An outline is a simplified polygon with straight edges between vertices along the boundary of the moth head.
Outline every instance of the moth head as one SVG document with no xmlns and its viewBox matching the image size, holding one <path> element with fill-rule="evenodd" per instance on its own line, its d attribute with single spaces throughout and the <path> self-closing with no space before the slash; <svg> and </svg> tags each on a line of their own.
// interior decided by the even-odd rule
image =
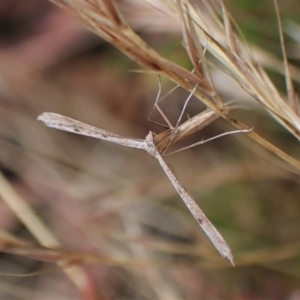
<svg viewBox="0 0 300 300">
<path fill-rule="evenodd" d="M 144 150 L 146 150 L 149 155 L 150 153 L 150 155 L 155 157 L 157 153 L 158 153 L 156 148 L 154 144 L 154 139 L 153 134 L 154 136 L 153 132 L 150 131 L 146 137 L 145 140 L 147 143 L 147 149 Z"/>
</svg>

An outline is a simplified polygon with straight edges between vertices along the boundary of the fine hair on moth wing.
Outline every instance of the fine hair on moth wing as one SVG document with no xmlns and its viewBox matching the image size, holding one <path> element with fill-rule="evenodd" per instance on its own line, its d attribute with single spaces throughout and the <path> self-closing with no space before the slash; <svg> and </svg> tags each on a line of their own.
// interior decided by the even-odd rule
<svg viewBox="0 0 300 300">
<path fill-rule="evenodd" d="M 155 135 L 151 130 L 144 140 L 127 138 L 84 123 L 55 113 L 42 113 L 37 120 L 42 122 L 48 127 L 81 135 L 82 135 L 99 139 L 125 146 L 144 150 L 150 155 L 157 159 L 160 165 L 171 183 L 195 219 L 221 255 L 224 258 L 234 265 L 233 257 L 230 248 L 221 235 L 214 226 L 208 219 L 185 188 L 181 184 L 166 162 L 165 162 L 161 153 L 155 143 Z M 208 140 L 199 142 L 202 143 L 208 141 Z M 250 132 L 249 131 L 239 131 L 242 132 Z M 222 135 L 231 134 L 229 133 L 222 134 Z M 235 133 L 238 131 L 235 131 L 230 133 Z"/>
</svg>

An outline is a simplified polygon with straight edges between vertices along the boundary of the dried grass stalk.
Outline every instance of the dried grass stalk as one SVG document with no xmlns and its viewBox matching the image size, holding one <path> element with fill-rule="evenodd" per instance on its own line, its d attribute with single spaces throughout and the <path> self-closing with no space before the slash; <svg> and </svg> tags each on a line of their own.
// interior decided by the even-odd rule
<svg viewBox="0 0 300 300">
<path fill-rule="evenodd" d="M 154 6 L 159 6 L 167 14 L 177 19 L 182 25 L 184 39 L 188 54 L 194 66 L 195 72 L 191 72 L 164 58 L 142 40 L 125 21 L 115 1 L 111 0 L 99 0 L 95 1 L 81 0 L 51 0 L 56 4 L 76 15 L 87 27 L 113 45 L 133 60 L 148 70 L 165 76 L 183 88 L 191 92 L 197 86 L 193 94 L 209 108 L 239 130 L 248 130 L 247 126 L 232 117 L 214 87 L 210 78 L 208 63 L 204 55 L 203 44 L 227 71 L 251 96 L 267 109 L 271 115 L 293 134 L 300 141 L 300 122 L 299 117 L 296 113 L 281 96 L 263 69 L 255 63 L 246 45 L 239 41 L 232 29 L 230 17 L 223 2 L 218 5 L 214 2 L 203 1 L 201 9 L 193 5 L 189 1 L 179 0 L 144 1 Z M 296 168 L 300 170 L 300 163 L 267 141 L 253 130 L 246 133 L 249 137 Z M 224 26 L 219 20 L 220 15 L 223 16 Z M 157 137 L 156 143 L 160 142 Z M 209 18 L 206 13 L 210 13 Z"/>
</svg>

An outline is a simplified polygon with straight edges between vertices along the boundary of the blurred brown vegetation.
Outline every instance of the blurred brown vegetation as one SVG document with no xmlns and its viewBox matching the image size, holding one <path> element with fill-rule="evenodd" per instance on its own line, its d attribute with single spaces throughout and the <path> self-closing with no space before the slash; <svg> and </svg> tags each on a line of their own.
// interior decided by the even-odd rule
<svg viewBox="0 0 300 300">
<path fill-rule="evenodd" d="M 299 174 L 252 143 L 244 135 L 229 136 L 167 158 L 175 172 L 231 246 L 237 266 L 233 268 L 221 260 L 186 209 L 155 161 L 142 152 L 89 138 L 80 137 L 46 128 L 35 120 L 44 111 L 56 112 L 122 135 L 134 138 L 144 138 L 149 129 L 159 133 L 162 129 L 147 120 L 156 96 L 158 87 L 156 75 L 131 72 L 140 68 L 102 40 L 88 31 L 69 14 L 47 1 L 29 0 L 0 1 L 0 165 L 2 174 L 14 190 L 35 212 L 60 241 L 62 251 L 75 254 L 87 279 L 80 292 L 52 261 L 58 262 L 37 241 L 4 202 L 0 202 L 1 247 L 0 270 L 0 299 L 263 299 L 300 299 L 300 273 L 299 269 L 300 231 Z M 125 1 L 122 6 L 126 17 L 140 35 L 163 54 L 183 65 L 189 65 L 181 40 L 180 28 L 175 24 L 135 5 L 135 1 Z M 299 142 L 249 99 L 240 87 L 215 73 L 216 88 L 226 99 L 244 101 L 248 111 L 239 110 L 234 113 L 247 124 L 280 148 L 299 158 Z M 175 122 L 188 95 L 184 90 L 176 89 L 162 104 L 163 111 Z M 186 144 L 220 133 L 227 125 L 222 121 L 218 121 L 187 140 Z M 16 238 L 32 244 L 21 253 L 7 250 L 7 232 Z M 204 109 L 198 101 L 191 101 L 187 113 L 192 116 Z M 277 24 L 271 0 L 259 13 L 272 15 L 275 31 Z M 250 13 L 241 5 L 240 10 L 235 5 L 234 16 L 242 11 L 244 18 L 255 19 L 256 11 Z M 270 73 L 284 88 L 284 79 L 270 69 Z M 163 79 L 163 92 L 168 92 L 174 85 Z M 5 276 L 8 274 L 28 274 L 39 272 L 29 277 Z M 267 49 L 270 44 L 267 35 L 260 46 Z M 276 41 L 276 53 L 280 53 L 280 42 Z M 32 251 L 32 245 L 40 249 L 41 254 Z M 157 113 L 154 121 L 162 122 Z"/>
</svg>

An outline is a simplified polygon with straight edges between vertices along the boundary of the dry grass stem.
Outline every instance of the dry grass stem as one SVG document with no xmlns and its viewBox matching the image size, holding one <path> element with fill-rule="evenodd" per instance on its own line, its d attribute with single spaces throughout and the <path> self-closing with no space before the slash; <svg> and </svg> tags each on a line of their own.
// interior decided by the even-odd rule
<svg viewBox="0 0 300 300">
<path fill-rule="evenodd" d="M 289 104 L 294 113 L 299 115 L 299 113 L 297 101 L 295 92 L 290 71 L 289 63 L 288 62 L 287 55 L 285 47 L 284 37 L 282 28 L 282 24 L 280 14 L 277 0 L 274 0 L 274 4 L 276 12 L 278 23 L 279 33 L 284 64 L 285 72 L 286 85 Z"/>
<path fill-rule="evenodd" d="M 124 138 L 61 116 L 52 114 L 43 115 L 39 117 L 47 126 L 99 138 L 123 145 L 145 150 L 150 154 L 157 158 L 169 179 L 197 221 L 219 251 L 221 255 L 233 263 L 231 252 L 226 243 L 205 216 L 171 171 L 161 156 L 171 144 L 202 128 L 219 115 L 239 130 L 233 132 L 242 132 L 295 167 L 300 169 L 300 163 L 261 137 L 251 129 L 237 120 L 232 118 L 228 109 L 214 87 L 207 61 L 202 44 L 210 51 L 247 92 L 263 106 L 298 138 L 300 129 L 298 117 L 295 110 L 295 99 L 290 75 L 288 69 L 286 55 L 284 51 L 289 97 L 293 104 L 293 110 L 283 100 L 263 69 L 254 64 L 247 48 L 235 36 L 229 14 L 223 1 L 220 2 L 219 13 L 223 18 L 224 25 L 217 24 L 224 33 L 226 44 L 222 45 L 206 27 L 207 26 L 201 19 L 201 11 L 186 1 L 162 1 L 163 5 L 168 2 L 167 10 L 171 9 L 175 12 L 182 27 L 182 32 L 187 53 L 194 68 L 193 73 L 162 57 L 139 37 L 134 32 L 126 22 L 114 1 L 102 0 L 91 2 L 83 0 L 69 1 L 52 0 L 53 2 L 71 11 L 82 19 L 88 27 L 101 36 L 143 67 L 166 77 L 191 93 L 184 105 L 175 127 L 173 127 L 159 106 L 161 86 L 154 107 L 161 115 L 169 127 L 166 131 L 158 135 L 151 133 L 143 140 L 136 140 Z M 193 94 L 210 109 L 185 122 L 180 124 L 185 108 Z M 206 2 L 208 12 L 212 12 L 212 7 Z M 190 146 L 192 147 L 201 144 L 207 141 L 201 141 Z M 212 20 L 217 20 L 214 12 Z M 283 43 L 282 31 L 280 31 L 281 38 Z M 225 132 L 221 136 L 231 133 Z"/>
<path fill-rule="evenodd" d="M 172 145 L 186 137 L 194 133 L 199 131 L 204 128 L 212 122 L 218 118 L 218 116 L 215 111 L 209 109 L 191 118 L 179 126 L 175 129 L 171 128 L 160 133 L 154 136 L 154 142 L 157 148 L 160 153 L 164 153 L 168 147 Z"/>
<path fill-rule="evenodd" d="M 287 28 L 287 22 L 299 13 L 276 0 L 257 6 L 244 1 L 237 6 L 225 0 L 51 0 L 35 2 L 37 6 L 21 5 L 5 14 L 10 5 L 0 5 L 6 31 L 0 33 L 1 93 L 0 210 L 0 248 L 3 257 L 0 268 L 0 299 L 175 299 L 241 299 L 245 294 L 252 299 L 271 299 L 275 294 L 293 300 L 299 293 L 300 273 L 295 263 L 299 255 L 300 218 L 299 185 L 300 163 L 298 152 L 300 136 L 298 91 L 300 80 L 298 27 Z M 40 117 L 47 125 L 75 133 L 81 136 L 47 128 L 35 119 L 45 111 L 52 111 L 61 115 L 44 114 Z M 245 34 L 239 28 L 232 16 L 237 16 Z M 203 143 L 207 144 L 175 154 L 171 154 Z M 283 33 L 289 35 L 285 42 Z"/>
<path fill-rule="evenodd" d="M 230 17 L 223 2 L 220 8 L 224 19 L 225 29 L 221 27 L 220 23 L 216 24 L 215 19 L 204 16 L 204 12 L 186 1 L 161 1 L 160 6 L 166 7 L 164 13 L 179 19 L 183 28 L 183 34 L 189 56 L 197 72 L 193 73 L 162 57 L 139 37 L 125 21 L 115 2 L 106 0 L 98 0 L 97 3 L 84 0 L 53 0 L 53 2 L 77 15 L 91 30 L 108 41 L 133 60 L 147 69 L 165 76 L 183 88 L 191 92 L 197 84 L 198 87 L 194 93 L 195 97 L 239 130 L 245 130 L 250 129 L 241 122 L 232 118 L 227 110 L 223 105 L 224 101 L 219 98 L 218 94 L 209 81 L 209 73 L 206 65 L 201 43 L 205 44 L 208 51 L 214 56 L 233 78 L 256 100 L 260 103 L 286 128 L 298 139 L 300 139 L 300 118 L 282 98 L 262 68 L 255 63 L 248 51 L 248 47 L 238 41 L 230 25 Z M 247 135 L 255 141 L 296 168 L 300 170 L 300 163 L 267 141 L 252 130 Z M 219 35 L 224 30 L 224 40 L 218 40 Z M 208 29 L 210 25 L 218 30 L 214 31 Z M 227 48 L 226 41 L 232 46 Z M 221 14 L 217 10 L 214 14 Z M 203 2 L 204 7 L 206 2 Z"/>
<path fill-rule="evenodd" d="M 8 181 L 4 177 L 0 172 L 0 194 L 2 199 L 9 207 L 13 211 L 17 217 L 31 233 L 39 242 L 42 246 L 54 248 L 57 247 L 61 244 L 60 243 L 39 217 L 35 213 L 26 202 L 26 201 L 19 196 Z M 86 284 L 87 280 L 86 276 L 83 270 L 80 266 L 74 266 L 63 269 L 66 274 L 79 290 L 83 290 Z M 14 252 L 10 246 L 13 244 L 11 239 L 9 243 L 7 241 L 3 243 L 7 251 Z M 59 266 L 65 263 L 62 261 L 57 261 L 58 266 Z M 25 245 L 21 245 L 22 247 Z"/>
</svg>

